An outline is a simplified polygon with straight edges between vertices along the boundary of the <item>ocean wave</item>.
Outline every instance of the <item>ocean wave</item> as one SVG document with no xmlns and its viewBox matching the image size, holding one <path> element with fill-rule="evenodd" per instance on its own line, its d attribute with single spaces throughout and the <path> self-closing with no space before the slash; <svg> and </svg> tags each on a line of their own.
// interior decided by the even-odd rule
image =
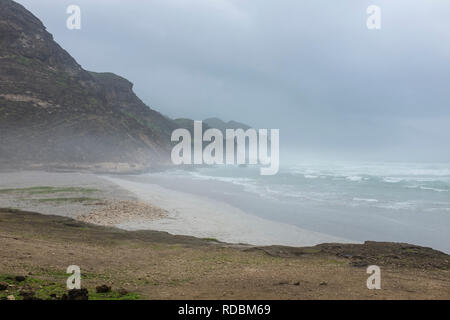
<svg viewBox="0 0 450 320">
<path fill-rule="evenodd" d="M 346 177 L 345 178 L 345 179 L 351 181 L 355 182 L 359 182 L 364 180 L 366 179 L 368 179 L 360 176 L 348 176 Z"/>
<path fill-rule="evenodd" d="M 217 176 L 207 175 L 194 171 L 189 173 L 194 179 L 205 180 L 212 180 L 224 182 L 227 182 L 239 185 L 244 185 L 251 182 L 255 182 L 255 180 L 250 178 L 240 177 L 229 177 Z"/>
<path fill-rule="evenodd" d="M 386 177 L 382 179 L 384 182 L 391 183 L 396 183 L 400 182 L 404 180 L 403 178 L 387 177 Z"/>
<path fill-rule="evenodd" d="M 376 199 L 366 198 L 359 198 L 355 197 L 354 199 L 353 197 L 353 201 L 357 201 L 370 202 L 378 202 L 380 201 Z"/>
<path fill-rule="evenodd" d="M 389 209 L 398 210 L 402 210 L 415 209 L 417 205 L 411 202 L 395 202 L 393 203 L 388 203 L 377 205 L 378 208 Z"/>
<path fill-rule="evenodd" d="M 422 190 L 427 190 L 439 192 L 447 192 L 450 190 L 444 189 L 434 188 L 430 187 L 420 186 L 419 188 Z"/>
<path fill-rule="evenodd" d="M 435 179 L 441 177 L 450 178 L 450 164 L 444 163 L 429 164 L 409 163 L 371 163 L 361 164 L 349 163 L 345 164 L 333 163 L 328 164 L 322 163 L 316 163 L 314 164 L 304 164 L 291 166 L 288 171 L 297 174 L 321 175 L 336 176 L 362 176 L 385 177 L 407 177 L 411 178 L 420 177 L 427 177 Z"/>
<path fill-rule="evenodd" d="M 214 168 L 216 169 L 201 169 L 194 171 L 185 171 L 173 173 L 191 177 L 197 180 L 212 180 L 235 185 L 239 187 L 233 193 L 247 192 L 259 198 L 293 204 L 299 204 L 303 206 L 314 205 L 346 206 L 388 210 L 414 210 L 432 208 L 431 201 L 446 201 L 446 192 L 450 192 L 450 183 L 445 181 L 447 177 L 406 177 L 386 174 L 382 176 L 372 176 L 361 173 L 349 172 L 346 176 L 339 172 L 332 172 L 332 169 L 315 170 L 309 169 L 299 170 L 293 173 L 284 168 L 279 175 L 271 177 L 261 177 L 258 172 L 250 170 L 241 170 Z M 447 208 L 449 204 L 445 203 L 442 207 Z M 420 203 L 412 199 L 421 199 Z M 404 188 L 413 189 L 409 191 Z"/>
<path fill-rule="evenodd" d="M 430 212 L 439 212 L 446 211 L 450 212 L 450 208 L 429 208 L 425 209 L 425 211 Z"/>
<path fill-rule="evenodd" d="M 450 190 L 448 189 L 444 189 L 427 186 L 419 185 L 409 185 L 405 187 L 411 189 L 417 189 L 429 191 L 442 192 L 449 192 Z"/>
<path fill-rule="evenodd" d="M 243 191 L 255 194 L 261 197 L 268 199 L 276 200 L 278 195 L 283 193 L 268 186 L 263 185 L 259 185 L 255 179 L 248 178 L 242 177 L 233 177 L 215 176 L 209 175 L 194 171 L 195 172 L 190 172 L 190 176 L 194 179 L 199 180 L 206 180 L 224 182 L 243 187 Z"/>
</svg>

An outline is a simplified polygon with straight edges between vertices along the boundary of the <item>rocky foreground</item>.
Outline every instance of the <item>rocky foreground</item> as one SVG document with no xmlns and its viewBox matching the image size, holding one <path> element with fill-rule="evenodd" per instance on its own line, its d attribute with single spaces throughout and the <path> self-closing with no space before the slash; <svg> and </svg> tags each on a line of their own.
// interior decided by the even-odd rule
<svg viewBox="0 0 450 320">
<path fill-rule="evenodd" d="M 211 299 L 450 299 L 450 256 L 432 249 L 408 244 L 369 242 L 360 245 L 350 244 L 324 244 L 312 247 L 298 248 L 276 246 L 262 247 L 221 243 L 213 239 L 201 239 L 183 236 L 173 236 L 164 232 L 148 231 L 131 232 L 108 227 L 97 226 L 63 217 L 51 216 L 8 209 L 0 209 L 0 299 Z M 67 277 L 66 270 L 69 265 L 79 265 L 81 272 L 83 290 L 68 292 L 66 288 Z M 381 290 L 369 290 L 366 286 L 368 265 L 378 265 L 381 270 Z"/>
</svg>

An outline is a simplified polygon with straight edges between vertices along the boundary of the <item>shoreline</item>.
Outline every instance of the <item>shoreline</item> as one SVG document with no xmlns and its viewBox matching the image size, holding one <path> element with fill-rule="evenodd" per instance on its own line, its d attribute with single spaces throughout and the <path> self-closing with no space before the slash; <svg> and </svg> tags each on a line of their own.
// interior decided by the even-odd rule
<svg viewBox="0 0 450 320">
<path fill-rule="evenodd" d="M 244 243 L 254 245 L 273 245 L 308 246 L 328 242 L 343 243 L 356 242 L 345 239 L 307 230 L 291 225 L 268 220 L 247 213 L 224 202 L 206 197 L 173 190 L 158 185 L 128 181 L 121 175 L 98 175 L 89 173 L 28 171 L 0 173 L 0 190 L 17 189 L 17 193 L 0 192 L 0 207 L 68 217 L 105 226 L 114 226 L 127 230 L 151 230 L 168 232 L 175 235 L 186 235 L 201 238 L 208 238 L 230 243 Z M 27 190 L 42 187 L 55 187 L 54 193 L 43 193 L 38 190 Z M 63 192 L 57 188 L 80 188 L 90 192 Z"/>
<path fill-rule="evenodd" d="M 0 261 L 0 284 L 6 291 L 0 291 L 0 300 L 12 296 L 18 300 L 29 298 L 52 300 L 64 299 L 66 293 L 67 266 L 76 264 L 81 268 L 83 285 L 89 292 L 89 299 L 313 299 L 449 299 L 448 288 L 450 261 L 448 254 L 429 248 L 406 243 L 366 241 L 362 244 L 346 243 L 294 227 L 289 228 L 259 219 L 218 201 L 169 190 L 156 185 L 140 185 L 115 176 L 109 178 L 79 173 L 20 172 L 0 175 Z M 382 267 L 383 281 L 382 290 L 368 290 L 366 269 L 370 264 Z M 221 237 L 198 233 L 207 226 L 211 232 L 219 232 L 225 238 L 238 234 L 234 242 L 252 242 L 262 236 L 267 245 L 236 244 L 218 241 Z M 129 231 L 117 228 L 120 219 L 138 218 L 151 230 Z M 66 199 L 89 197 L 103 199 L 104 203 L 86 202 L 46 202 L 55 197 Z M 272 245 L 273 236 L 278 236 L 278 231 L 288 235 L 283 242 L 291 246 Z M 111 293 L 101 294 L 96 292 L 98 286 L 112 287 Z M 12 204 L 33 210 L 1 208 Z M 177 230 L 185 234 L 190 232 L 198 236 L 174 235 Z M 241 227 L 249 223 L 251 228 L 247 232 Z M 24 282 L 15 282 L 16 277 L 26 278 Z M 314 246 L 306 243 L 328 241 Z M 157 226 L 173 232 L 157 231 Z M 94 220 L 83 220 L 86 215 Z"/>
<path fill-rule="evenodd" d="M 18 172 L 0 173 L 0 207 L 41 213 L 47 215 L 57 215 L 105 226 L 114 226 L 128 230 L 149 230 L 162 231 L 177 235 L 185 235 L 216 240 L 231 243 L 244 243 L 252 245 L 282 245 L 298 247 L 316 245 L 322 243 L 362 243 L 367 240 L 409 243 L 433 248 L 444 252 L 448 252 L 432 245 L 428 245 L 417 241 L 399 240 L 381 237 L 367 237 L 356 239 L 339 236 L 331 236 L 327 233 L 311 231 L 300 224 L 294 225 L 269 220 L 263 216 L 257 216 L 225 202 L 219 198 L 206 196 L 197 192 L 197 189 L 189 189 L 189 193 L 180 191 L 182 186 L 192 188 L 192 184 L 168 185 L 157 179 L 139 179 L 132 175 L 100 175 L 84 173 L 63 173 L 36 171 L 24 171 Z M 94 190 L 94 192 L 63 192 L 56 190 L 42 195 L 25 192 L 29 188 L 49 185 L 57 188 Z M 7 189 L 17 189 L 18 192 L 9 193 L 1 192 Z M 229 191 L 220 189 L 224 193 Z"/>
<path fill-rule="evenodd" d="M 324 243 L 356 243 L 349 240 L 303 229 L 296 226 L 264 219 L 247 213 L 223 202 L 192 194 L 173 190 L 154 184 L 147 184 L 129 181 L 115 177 L 102 177 L 105 179 L 134 194 L 139 200 L 158 207 L 167 211 L 169 216 L 159 219 L 155 219 L 148 221 L 134 221 L 118 224 L 117 227 L 127 230 L 151 230 L 164 231 L 176 235 L 185 235 L 203 238 L 210 238 L 229 243 L 243 243 L 253 245 L 275 245 L 298 246 L 309 246 Z"/>
</svg>

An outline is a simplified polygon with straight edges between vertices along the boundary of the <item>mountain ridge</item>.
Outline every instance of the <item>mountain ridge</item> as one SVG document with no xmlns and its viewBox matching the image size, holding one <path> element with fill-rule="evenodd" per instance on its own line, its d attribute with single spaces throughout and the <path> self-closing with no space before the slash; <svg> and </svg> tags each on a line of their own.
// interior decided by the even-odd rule
<svg viewBox="0 0 450 320">
<path fill-rule="evenodd" d="M 170 152 L 173 144 L 170 140 L 172 131 L 180 127 L 189 127 L 189 123 L 170 119 L 149 107 L 137 97 L 133 90 L 133 83 L 118 75 L 108 72 L 96 72 L 84 70 L 71 55 L 56 43 L 41 21 L 23 6 L 11 0 L 0 0 L 0 170 L 17 169 L 86 170 L 100 172 L 131 172 L 142 171 L 171 165 Z M 212 118 L 222 131 L 226 123 L 217 118 Z"/>
<path fill-rule="evenodd" d="M 122 77 L 109 73 L 99 73 L 86 71 L 63 49 L 54 40 L 40 20 L 22 6 L 10 0 L 0 0 L 0 162 L 3 166 L 77 168 L 87 168 L 92 167 L 102 171 L 141 170 L 170 163 L 170 132 L 177 127 L 174 122 L 144 104 L 132 91 L 132 83 Z"/>
</svg>

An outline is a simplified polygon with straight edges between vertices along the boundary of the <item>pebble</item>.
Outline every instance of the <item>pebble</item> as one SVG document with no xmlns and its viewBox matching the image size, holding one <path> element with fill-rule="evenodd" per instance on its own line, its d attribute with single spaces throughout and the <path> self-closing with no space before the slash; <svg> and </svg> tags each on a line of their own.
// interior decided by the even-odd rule
<svg viewBox="0 0 450 320">
<path fill-rule="evenodd" d="M 168 212 L 165 210 L 145 203 L 134 201 L 108 201 L 104 207 L 95 209 L 88 214 L 78 216 L 77 219 L 84 222 L 105 226 L 112 226 L 130 221 L 143 220 L 155 220 L 164 218 L 168 216 Z"/>
</svg>

